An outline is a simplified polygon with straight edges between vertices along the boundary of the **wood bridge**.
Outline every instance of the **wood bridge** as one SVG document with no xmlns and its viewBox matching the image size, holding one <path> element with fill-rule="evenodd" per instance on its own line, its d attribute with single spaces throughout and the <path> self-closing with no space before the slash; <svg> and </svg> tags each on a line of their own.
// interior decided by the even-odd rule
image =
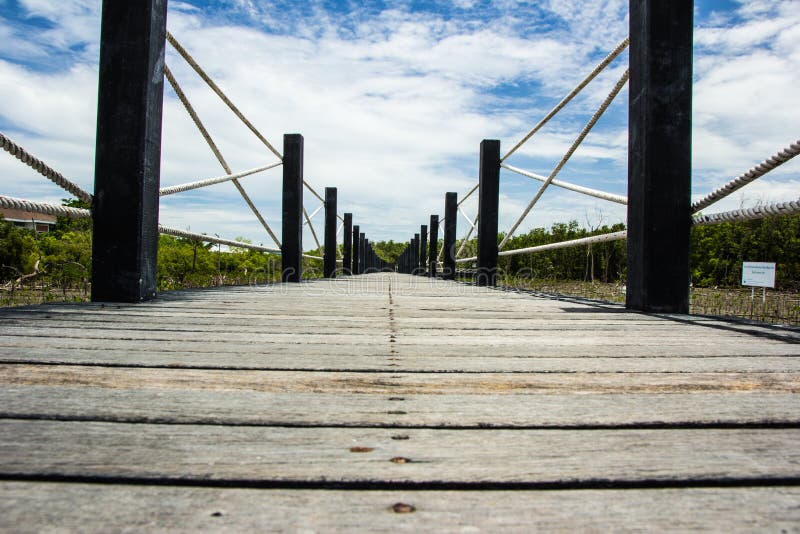
<svg viewBox="0 0 800 534">
<path fill-rule="evenodd" d="M 173 292 L 143 304 L 62 304 L 0 310 L 0 479 L 0 530 L 118 531 L 127 529 L 336 531 L 602 529 L 794 529 L 800 520 L 800 348 L 798 331 L 681 315 L 648 315 L 611 304 L 552 298 L 403 274 L 383 273 L 291 284 Z"/>
</svg>

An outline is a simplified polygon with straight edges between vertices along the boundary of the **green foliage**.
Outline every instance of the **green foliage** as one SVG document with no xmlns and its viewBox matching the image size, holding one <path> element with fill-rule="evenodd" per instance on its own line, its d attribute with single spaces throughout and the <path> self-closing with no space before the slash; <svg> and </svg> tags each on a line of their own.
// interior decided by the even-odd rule
<svg viewBox="0 0 800 534">
<path fill-rule="evenodd" d="M 382 241 L 371 244 L 374 251 L 380 258 L 389 263 L 395 263 L 406 247 L 408 243 L 402 242 L 395 243 L 395 242 L 391 240 L 387 241 Z"/>
</svg>

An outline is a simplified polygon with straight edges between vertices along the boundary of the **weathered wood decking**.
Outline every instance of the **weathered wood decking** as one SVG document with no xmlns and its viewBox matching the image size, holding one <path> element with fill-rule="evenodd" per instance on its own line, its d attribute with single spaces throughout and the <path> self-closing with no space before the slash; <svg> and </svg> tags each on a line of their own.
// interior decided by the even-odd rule
<svg viewBox="0 0 800 534">
<path fill-rule="evenodd" d="M 0 530 L 37 530 L 54 527 L 85 531 L 112 531 L 124 528 L 359 531 L 581 528 L 630 528 L 797 529 L 800 518 L 800 334 L 792 330 L 741 325 L 706 318 L 660 317 L 627 312 L 621 307 L 551 299 L 402 275 L 382 274 L 290 285 L 176 292 L 142 305 L 57 305 L 0 310 Z"/>
</svg>

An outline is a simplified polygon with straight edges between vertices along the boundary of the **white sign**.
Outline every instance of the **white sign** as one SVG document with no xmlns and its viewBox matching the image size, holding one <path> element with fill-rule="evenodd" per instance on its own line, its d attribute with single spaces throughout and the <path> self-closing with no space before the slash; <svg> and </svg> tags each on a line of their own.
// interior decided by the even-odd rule
<svg viewBox="0 0 800 534">
<path fill-rule="evenodd" d="M 764 287 L 775 288 L 775 276 L 776 264 L 768 262 L 743 262 L 742 273 L 742 286 L 749 286 Z"/>
</svg>

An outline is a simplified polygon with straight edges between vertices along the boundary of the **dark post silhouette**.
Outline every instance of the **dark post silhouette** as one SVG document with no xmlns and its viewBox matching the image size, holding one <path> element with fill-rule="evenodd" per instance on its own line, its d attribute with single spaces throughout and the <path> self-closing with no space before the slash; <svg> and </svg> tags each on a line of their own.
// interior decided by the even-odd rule
<svg viewBox="0 0 800 534">
<path fill-rule="evenodd" d="M 360 254 L 360 229 L 359 225 L 353 225 L 352 246 L 352 264 L 351 273 L 355 275 L 359 274 Z"/>
<path fill-rule="evenodd" d="M 691 126 L 693 1 L 630 0 L 630 70 L 628 196 L 628 251 L 626 307 L 652 312 L 689 313 L 689 254 L 691 210 Z"/>
<path fill-rule="evenodd" d="M 419 267 L 422 275 L 425 275 L 427 271 L 427 243 L 428 225 L 421 225 L 420 230 L 420 244 L 419 263 Z"/>
<path fill-rule="evenodd" d="M 137 302 L 154 298 L 156 293 L 161 136 L 163 97 L 163 73 L 166 27 L 166 0 L 143 0 L 138 2 L 104 1 L 102 7 L 93 219 L 92 276 L 92 300 L 96 302 Z"/>
<path fill-rule="evenodd" d="M 445 202 L 445 222 L 443 246 L 443 268 L 442 277 L 452 281 L 455 277 L 455 266 L 457 218 L 457 193 L 453 192 L 447 192 Z"/>
<path fill-rule="evenodd" d="M 428 273 L 430 277 L 435 277 L 436 275 L 438 248 L 439 218 L 438 215 L 430 215 L 430 239 L 428 256 L 429 260 Z"/>
<path fill-rule="evenodd" d="M 336 273 L 336 263 L 337 241 L 336 231 L 337 229 L 337 188 L 325 187 L 325 225 L 323 267 L 325 277 L 330 278 L 334 277 Z"/>
<path fill-rule="evenodd" d="M 480 286 L 495 286 L 497 275 L 498 243 L 497 244 L 498 226 L 500 152 L 500 140 L 483 140 L 480 145 L 479 182 L 479 211 L 477 246 L 478 246 L 476 284 Z"/>
<path fill-rule="evenodd" d="M 304 141 L 301 134 L 284 134 L 283 190 L 282 213 L 282 282 L 300 282 L 302 278 L 302 234 L 303 226 L 302 222 L 303 212 L 303 163 Z"/>
<path fill-rule="evenodd" d="M 344 220 L 343 257 L 342 270 L 343 274 L 351 274 L 352 256 L 352 240 L 353 236 L 352 217 L 352 213 L 344 213 Z"/>
</svg>

